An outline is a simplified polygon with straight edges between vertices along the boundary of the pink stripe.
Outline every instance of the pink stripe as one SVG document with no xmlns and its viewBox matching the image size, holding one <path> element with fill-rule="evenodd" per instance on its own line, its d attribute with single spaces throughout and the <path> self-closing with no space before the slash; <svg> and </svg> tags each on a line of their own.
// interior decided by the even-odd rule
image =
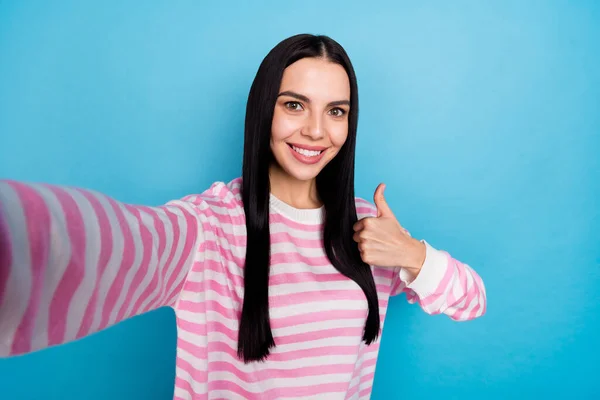
<svg viewBox="0 0 600 400">
<path fill-rule="evenodd" d="M 129 316 L 124 313 L 133 301 L 133 295 L 142 282 L 148 270 L 152 254 L 152 249 L 153 239 L 149 230 L 141 220 L 139 210 L 134 207 L 129 205 L 125 205 L 125 208 L 134 216 L 136 221 L 139 222 L 139 240 L 141 240 L 142 260 L 136 271 L 127 291 L 125 299 L 120 308 L 117 314 L 117 321 L 120 321 Z"/>
<path fill-rule="evenodd" d="M 367 217 L 373 217 L 377 216 L 376 209 L 369 207 L 356 207 L 356 211 L 358 215 L 359 219 L 361 219 Z"/>
<path fill-rule="evenodd" d="M 360 197 L 356 197 L 355 200 L 356 205 L 358 206 L 369 207 L 373 209 L 375 209 L 375 206 L 370 202 Z"/>
<path fill-rule="evenodd" d="M 12 255 L 12 242 L 9 236 L 8 222 L 6 220 L 1 207 L 0 210 L 0 309 L 7 306 L 3 305 L 3 301 L 6 289 L 6 285 L 8 284 L 9 277 L 13 262 Z"/>
<path fill-rule="evenodd" d="M 285 306 L 304 304 L 308 305 L 312 303 L 323 301 L 324 299 L 328 301 L 337 300 L 364 300 L 365 298 L 361 288 L 354 290 L 335 290 L 312 292 L 302 292 L 289 294 L 275 295 L 269 297 L 269 306 L 272 308 L 287 307 Z M 216 281 L 204 290 L 219 294 L 221 296 L 228 297 L 227 293 L 229 289 L 225 286 Z M 380 309 L 388 306 L 388 299 L 381 296 L 378 300 Z M 190 303 L 196 304 L 197 307 L 202 304 L 194 301 L 187 301 Z M 366 302 L 365 307 L 366 310 Z"/>
<path fill-rule="evenodd" d="M 176 216 L 172 213 L 167 214 L 172 224 L 176 239 L 175 243 L 179 243 L 183 236 L 183 240 L 185 240 L 183 250 L 178 260 L 176 260 L 176 265 L 167 282 L 166 288 L 166 297 L 163 298 L 158 306 L 166 305 L 166 300 L 181 292 L 185 278 L 181 279 L 179 276 L 182 269 L 188 267 L 187 264 L 192 252 L 194 252 L 197 244 L 196 242 L 198 238 L 197 233 L 198 226 L 196 216 L 194 216 L 182 209 L 184 218 L 185 218 L 187 230 L 182 232 L 182 227 L 178 224 Z M 178 247 L 174 245 L 173 248 Z"/>
<path fill-rule="evenodd" d="M 16 182 L 10 182 L 21 202 L 26 223 L 30 251 L 31 287 L 26 310 L 15 332 L 15 340 L 12 345 L 11 354 L 21 354 L 31 351 L 31 344 L 36 316 L 39 308 L 43 287 L 49 247 L 50 214 L 44 199 L 32 187 Z"/>
<path fill-rule="evenodd" d="M 295 264 L 297 263 L 304 264 L 315 267 L 319 267 L 331 265 L 328 258 L 324 256 L 316 257 L 307 257 L 302 255 L 298 253 L 293 253 L 287 252 L 285 253 L 280 253 L 272 254 L 270 258 L 271 262 L 271 265 L 284 263 Z"/>
<path fill-rule="evenodd" d="M 372 271 L 374 278 L 383 278 L 391 280 L 395 279 L 397 270 L 390 268 L 378 267 L 374 267 L 373 266 Z"/>
<path fill-rule="evenodd" d="M 335 346 L 331 345 L 329 346 L 312 348 L 282 352 L 275 352 L 269 359 L 273 361 L 281 361 L 281 362 L 306 358 L 325 356 L 335 357 L 340 356 L 347 356 L 356 355 L 358 350 L 358 346 Z"/>
<path fill-rule="evenodd" d="M 172 264 L 177 248 L 177 244 L 179 240 L 180 231 L 175 227 L 177 227 L 176 222 L 173 221 L 172 218 L 167 218 L 169 221 L 169 225 L 165 227 L 164 222 L 160 222 L 164 226 L 165 232 L 168 231 L 173 234 L 172 241 L 169 250 L 169 254 L 164 264 L 165 271 L 161 273 L 161 277 L 163 282 L 167 278 L 163 275 L 167 273 L 166 269 L 168 269 Z M 161 304 L 165 296 L 167 296 L 167 292 L 166 287 L 162 287 L 161 293 L 159 293 L 154 301 L 149 302 L 145 308 L 140 312 L 146 312 L 158 308 Z M 167 212 L 167 217 L 171 217 L 170 216 Z"/>
<path fill-rule="evenodd" d="M 244 227 L 244 233 L 242 234 L 225 232 L 224 228 L 226 225 L 220 225 L 218 230 L 215 226 L 203 220 L 202 223 L 202 229 L 206 232 L 213 233 L 216 238 L 220 241 L 239 247 L 245 247 L 247 238 Z M 227 225 L 230 225 L 231 230 L 233 230 L 234 225 L 228 224 Z M 237 229 L 241 227 L 236 225 L 235 228 Z M 209 216 L 208 212 L 204 216 Z"/>
<path fill-rule="evenodd" d="M 336 337 L 357 337 L 359 340 L 362 336 L 363 325 L 356 327 L 351 327 L 323 329 L 318 331 L 301 333 L 277 337 L 275 341 L 277 345 L 281 345 L 298 343 Z"/>
<path fill-rule="evenodd" d="M 245 262 L 244 258 L 238 257 L 234 255 L 230 250 L 224 248 L 217 240 L 209 239 L 205 239 L 204 246 L 205 246 L 205 250 L 219 253 L 219 257 L 229 262 L 232 262 L 238 266 L 244 266 Z M 222 260 L 213 260 L 220 263 Z M 240 269 L 240 274 L 244 273 Z"/>
<path fill-rule="evenodd" d="M 317 274 L 309 272 L 299 272 L 295 273 L 285 273 L 274 275 L 269 278 L 269 286 L 276 286 L 286 284 L 313 283 L 312 282 L 326 283 L 343 282 L 351 281 L 351 280 L 340 273 L 329 273 Z"/>
<path fill-rule="evenodd" d="M 466 294 L 466 277 L 464 271 L 457 267 L 456 263 L 454 263 L 452 259 L 448 259 L 448 264 L 455 272 L 455 279 L 453 279 L 452 284 L 447 289 L 446 298 L 446 302 L 448 305 L 452 305 L 463 300 Z M 454 290 L 451 289 L 457 284 L 462 289 L 458 292 L 462 292 L 462 294 L 458 300 L 455 297 Z"/>
<path fill-rule="evenodd" d="M 363 369 L 365 369 L 372 366 L 375 366 L 377 362 L 377 359 L 375 358 L 372 358 L 365 360 L 362 364 Z M 379 346 L 379 341 L 378 344 Z"/>
<path fill-rule="evenodd" d="M 231 320 L 235 320 L 237 317 L 235 313 L 233 308 L 223 306 L 218 302 L 214 300 L 207 299 L 201 302 L 197 303 L 184 300 L 181 300 L 178 305 L 178 310 L 191 312 L 195 313 L 206 312 L 214 312 L 218 313 L 224 317 Z"/>
<path fill-rule="evenodd" d="M 190 382 L 187 381 L 177 376 L 175 380 L 175 386 L 186 392 L 190 394 L 190 395 L 195 394 L 195 392 L 192 387 Z"/>
<path fill-rule="evenodd" d="M 477 282 L 473 280 L 473 287 L 469 292 L 468 285 L 467 272 L 462 264 L 451 258 L 450 262 L 454 267 L 458 274 L 458 279 L 453 282 L 453 287 L 458 286 L 462 293 L 457 300 L 454 295 L 454 290 L 450 289 L 449 292 L 447 304 L 449 305 L 450 309 L 455 308 L 462 302 L 464 301 L 464 306 L 459 309 L 455 309 L 450 316 L 455 319 L 461 319 L 463 314 L 465 314 L 468 307 L 477 292 L 473 290 Z"/>
<path fill-rule="evenodd" d="M 342 290 L 325 290 L 314 292 L 309 292 L 289 293 L 271 296 L 269 298 L 269 305 L 274 308 L 303 304 L 309 304 L 315 302 L 321 302 L 325 300 L 329 301 L 340 300 L 365 300 L 365 296 L 362 290 L 357 287 L 356 289 Z"/>
<path fill-rule="evenodd" d="M 243 206 L 234 202 L 228 202 L 223 199 L 224 195 L 222 196 L 208 197 L 203 197 L 204 202 L 210 206 L 224 208 L 233 211 L 238 211 L 238 215 L 236 215 L 215 213 L 215 216 L 218 215 L 224 216 L 227 215 L 228 217 L 235 218 L 236 221 L 239 221 L 243 219 Z"/>
<path fill-rule="evenodd" d="M 275 233 L 270 233 L 270 243 L 273 244 L 281 243 L 288 244 L 292 244 L 298 247 L 303 248 L 318 249 L 323 247 L 322 239 L 313 239 L 297 238 L 289 234 L 289 232 L 279 232 Z"/>
<path fill-rule="evenodd" d="M 366 383 L 368 383 L 370 387 L 374 378 L 375 374 L 374 372 L 366 374 L 360 377 L 360 385 L 362 386 Z"/>
<path fill-rule="evenodd" d="M 162 281 L 162 276 L 161 265 L 158 265 L 163 257 L 166 247 L 166 232 L 164 224 L 160 218 L 158 213 L 158 209 L 155 209 L 148 207 L 139 208 L 151 216 L 153 222 L 154 230 L 157 236 L 157 249 L 155 262 L 157 263 L 151 280 L 134 304 L 132 310 L 133 314 L 138 314 L 142 312 L 146 312 L 151 303 L 149 301 L 145 310 L 141 310 L 142 304 L 154 293 L 159 289 L 159 286 Z M 144 243 L 146 249 L 150 249 L 152 246 L 150 241 Z"/>
<path fill-rule="evenodd" d="M 179 328 L 196 335 L 207 336 L 207 323 L 196 323 L 186 320 L 182 318 L 177 318 L 177 325 Z M 221 324 L 220 325 L 224 327 L 225 334 L 232 332 L 228 328 Z M 237 335 L 227 335 L 232 339 L 237 341 Z M 220 332 L 220 330 L 216 330 L 216 332 Z"/>
<path fill-rule="evenodd" d="M 328 320 L 326 321 L 341 320 L 350 320 L 357 319 L 364 320 L 367 315 L 367 310 L 348 310 L 334 311 L 326 310 L 328 311 L 310 312 L 303 314 L 280 318 L 272 318 L 271 321 L 273 328 L 280 329 L 295 326 L 300 326 L 306 324 L 313 323 L 316 321 L 321 321 Z"/>
<path fill-rule="evenodd" d="M 208 371 L 199 370 L 195 368 L 188 362 L 181 357 L 177 357 L 176 362 L 176 366 L 186 371 L 191 377 L 195 381 L 201 383 L 206 382 L 208 378 Z"/>
<path fill-rule="evenodd" d="M 480 277 L 472 270 L 468 270 L 471 274 L 474 280 L 474 284 L 470 292 L 473 296 L 469 299 L 466 305 L 467 309 L 472 301 L 478 301 L 477 305 L 474 307 L 466 317 L 463 315 L 463 319 L 469 320 L 473 319 L 485 312 L 485 307 L 480 314 L 480 309 L 482 309 L 482 302 L 484 308 L 486 301 L 480 302 L 478 297 L 483 296 L 482 289 L 483 283 Z"/>
<path fill-rule="evenodd" d="M 447 267 L 444 276 L 435 291 L 435 292 L 423 299 L 420 299 L 420 303 L 422 307 L 427 307 L 437 301 L 440 297 L 445 295 L 449 287 L 451 282 L 454 275 L 454 270 L 449 262 L 450 260 L 448 256 Z"/>
<path fill-rule="evenodd" d="M 265 392 L 260 395 L 248 391 L 242 388 L 235 383 L 229 381 L 221 380 L 210 380 L 208 383 L 208 392 L 223 391 L 227 391 L 236 394 L 245 398 L 249 400 L 259 399 L 261 395 L 265 399 L 269 399 L 269 397 L 264 397 L 266 396 Z"/>
<path fill-rule="evenodd" d="M 111 198 L 107 199 L 110 203 L 117 217 L 123 236 L 123 253 L 117 274 L 106 295 L 100 325 L 100 329 L 107 327 L 110 320 L 110 315 L 114 308 L 121 291 L 130 289 L 124 286 L 124 282 L 127 274 L 132 267 L 135 257 L 135 245 L 130 226 L 131 222 L 127 220 L 118 203 Z"/>
<path fill-rule="evenodd" d="M 58 187 L 48 187 L 53 191 L 61 205 L 66 222 L 66 226 L 68 233 L 68 239 L 71 245 L 71 255 L 67 266 L 58 285 L 50 303 L 49 314 L 49 321 L 48 344 L 53 345 L 62 344 L 65 340 L 66 321 L 65 317 L 77 289 L 83 280 L 86 268 L 85 263 L 86 244 L 85 229 L 85 225 L 77 204 L 69 193 Z"/>
<path fill-rule="evenodd" d="M 77 336 L 79 338 L 89 334 L 94 318 L 94 311 L 96 310 L 98 299 L 99 283 L 107 266 L 113 251 L 113 234 L 111 225 L 105 210 L 95 195 L 87 191 L 79 190 L 78 192 L 86 198 L 93 208 L 98 220 L 98 229 L 100 237 L 100 252 L 96 271 L 95 286 L 83 317 L 82 323 L 78 331 Z"/>
<path fill-rule="evenodd" d="M 359 382 L 355 385 L 351 387 L 346 395 L 346 398 L 351 398 L 356 395 L 360 388 L 359 397 L 364 397 L 369 395 L 371 391 L 374 377 L 374 373 L 370 373 L 363 376 L 361 376 Z M 361 369 L 357 369 L 356 371 L 361 371 Z"/>
<path fill-rule="evenodd" d="M 326 364 L 293 368 L 293 370 L 278 368 L 258 369 L 252 372 L 252 377 L 259 381 L 267 381 L 276 378 L 289 378 L 292 371 L 293 371 L 293 376 L 298 378 L 332 374 L 352 373 L 354 367 L 354 363 L 346 364 L 333 363 L 331 364 Z M 219 371 L 228 372 L 234 374 L 242 381 L 246 381 L 245 374 L 229 362 L 225 361 L 214 361 L 208 363 L 208 371 Z M 346 387 L 349 383 L 345 383 Z"/>
<path fill-rule="evenodd" d="M 276 337 L 275 341 L 277 345 L 291 344 L 330 338 L 333 337 L 351 337 L 353 336 L 358 338 L 362 337 L 363 325 L 355 327 L 350 327 L 323 329 L 318 331 L 295 334 Z M 178 327 L 187 332 L 197 335 L 206 335 L 208 331 L 221 333 L 236 343 L 238 339 L 238 332 L 231 329 L 219 321 L 209 321 L 205 323 L 196 323 L 182 319 L 178 319 Z"/>
<path fill-rule="evenodd" d="M 177 348 L 185 351 L 195 357 L 202 360 L 206 360 L 208 357 L 208 352 L 206 347 L 197 345 L 189 342 L 181 338 L 178 338 L 177 343 Z M 230 353 L 230 351 L 227 352 Z M 212 347 L 212 342 L 211 345 Z"/>
<path fill-rule="evenodd" d="M 228 226 L 226 225 L 235 226 L 245 226 L 245 217 L 242 215 L 223 214 L 216 212 L 214 208 L 210 208 L 204 212 L 206 216 L 210 216 L 216 218 L 220 226 Z M 213 206 L 223 206 L 222 203 L 211 202 Z"/>
<path fill-rule="evenodd" d="M 348 382 L 319 384 L 306 386 L 273 388 L 262 392 L 260 394 L 248 391 L 233 382 L 221 380 L 209 381 L 209 391 L 226 390 L 237 394 L 247 399 L 275 399 L 283 397 L 300 397 L 320 395 L 325 395 L 329 393 L 345 393 L 348 385 Z"/>
<path fill-rule="evenodd" d="M 209 278 L 205 278 L 203 282 L 186 281 L 183 286 L 183 289 L 190 292 L 204 293 L 209 292 L 214 292 L 222 296 L 227 298 L 231 298 L 231 293 L 228 287 L 220 283 Z"/>
<path fill-rule="evenodd" d="M 372 386 L 369 386 L 363 389 L 359 392 L 359 398 L 363 398 L 364 397 L 368 398 L 370 395 L 372 391 Z"/>
<path fill-rule="evenodd" d="M 358 351 L 358 345 L 354 346 L 333 346 L 319 347 L 281 352 L 277 351 L 269 356 L 269 361 L 278 361 L 282 362 L 307 358 L 326 356 L 332 356 L 330 357 L 356 355 Z M 236 349 L 232 348 L 230 344 L 219 341 L 209 343 L 209 351 L 212 353 L 225 353 L 230 355 L 235 358 L 237 357 L 236 353 Z M 202 350 L 206 351 L 206 349 L 196 347 L 192 347 L 186 342 L 187 348 L 181 347 L 191 354 L 201 354 Z M 298 376 L 295 371 L 294 376 Z"/>
</svg>

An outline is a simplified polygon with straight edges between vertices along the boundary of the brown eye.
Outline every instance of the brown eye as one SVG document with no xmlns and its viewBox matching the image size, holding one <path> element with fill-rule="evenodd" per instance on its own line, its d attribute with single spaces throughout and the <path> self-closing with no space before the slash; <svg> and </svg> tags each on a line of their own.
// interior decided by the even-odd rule
<svg viewBox="0 0 600 400">
<path fill-rule="evenodd" d="M 334 116 L 335 117 L 341 117 L 345 115 L 346 111 L 343 109 L 337 107 L 330 110 L 330 114 Z"/>
<path fill-rule="evenodd" d="M 286 108 L 292 111 L 301 111 L 302 109 L 302 105 L 298 102 L 292 101 L 290 102 L 286 102 L 285 105 Z"/>
</svg>

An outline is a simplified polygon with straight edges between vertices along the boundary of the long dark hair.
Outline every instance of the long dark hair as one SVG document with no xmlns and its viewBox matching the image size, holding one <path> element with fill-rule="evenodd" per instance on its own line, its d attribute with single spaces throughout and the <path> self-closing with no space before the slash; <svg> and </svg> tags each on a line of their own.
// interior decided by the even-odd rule
<svg viewBox="0 0 600 400">
<path fill-rule="evenodd" d="M 329 260 L 338 271 L 359 285 L 366 296 L 369 310 L 362 339 L 369 345 L 379 336 L 380 320 L 377 293 L 370 267 L 362 261 L 357 245 L 353 240 L 353 226 L 357 219 L 354 192 L 354 170 L 356 135 L 358 116 L 358 97 L 356 76 L 348 56 L 342 46 L 329 37 L 303 34 L 285 39 L 273 48 L 261 63 L 250 90 L 246 110 L 242 192 L 247 232 L 247 245 L 244 275 L 244 297 L 238 337 L 238 356 L 246 362 L 264 360 L 275 345 L 270 325 L 268 297 L 270 252 L 269 207 L 270 186 L 269 177 L 269 164 L 274 161 L 270 148 L 271 126 L 276 102 L 284 69 L 298 60 L 309 57 L 326 59 L 344 67 L 349 78 L 351 89 L 348 135 L 345 143 L 337 154 L 319 174 L 316 179 L 318 195 L 324 204 L 325 216 L 323 237 L 324 247 Z"/>
</svg>

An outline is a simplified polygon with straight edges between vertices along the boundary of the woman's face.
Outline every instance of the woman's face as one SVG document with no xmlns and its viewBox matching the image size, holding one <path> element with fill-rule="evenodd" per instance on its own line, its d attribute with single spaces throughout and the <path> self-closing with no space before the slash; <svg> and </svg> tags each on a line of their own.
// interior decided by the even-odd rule
<svg viewBox="0 0 600 400">
<path fill-rule="evenodd" d="M 304 58 L 290 65 L 284 72 L 277 101 L 275 105 L 271 135 L 271 150 L 279 166 L 290 176 L 301 181 L 314 179 L 319 173 L 337 154 L 345 142 L 348 134 L 348 115 L 350 108 L 350 83 L 347 74 L 342 66 L 323 59 L 311 58 Z"/>
</svg>

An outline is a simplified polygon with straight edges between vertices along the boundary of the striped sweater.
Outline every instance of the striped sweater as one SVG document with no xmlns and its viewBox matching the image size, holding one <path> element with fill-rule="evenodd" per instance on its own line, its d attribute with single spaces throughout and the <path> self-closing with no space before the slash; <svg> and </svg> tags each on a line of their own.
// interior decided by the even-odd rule
<svg viewBox="0 0 600 400">
<path fill-rule="evenodd" d="M 279 399 L 290 398 L 363 399 L 370 398 L 380 340 L 367 346 L 361 340 L 368 308 L 362 289 L 338 272 L 328 260 L 322 246 L 323 209 L 299 210 L 270 195 L 271 262 L 269 284 L 269 301 L 271 324 L 276 346 L 266 361 L 245 364 L 236 356 L 238 327 L 244 293 L 243 274 L 246 240 L 240 177 L 228 183 L 218 182 L 201 194 L 188 196 L 159 207 L 124 204 L 97 192 L 77 188 L 0 180 L 0 356 L 18 355 L 75 340 L 134 316 L 166 305 L 175 308 L 178 335 L 174 399 Z M 420 273 L 413 282 L 403 269 L 372 267 L 379 300 L 381 318 L 384 322 L 390 296 L 405 293 L 409 302 L 418 304 L 427 314 L 443 313 L 455 320 L 470 320 L 485 313 L 486 299 L 483 281 L 470 267 L 426 243 L 426 260 Z M 366 200 L 356 199 L 358 218 L 377 215 L 375 207 Z"/>
</svg>

